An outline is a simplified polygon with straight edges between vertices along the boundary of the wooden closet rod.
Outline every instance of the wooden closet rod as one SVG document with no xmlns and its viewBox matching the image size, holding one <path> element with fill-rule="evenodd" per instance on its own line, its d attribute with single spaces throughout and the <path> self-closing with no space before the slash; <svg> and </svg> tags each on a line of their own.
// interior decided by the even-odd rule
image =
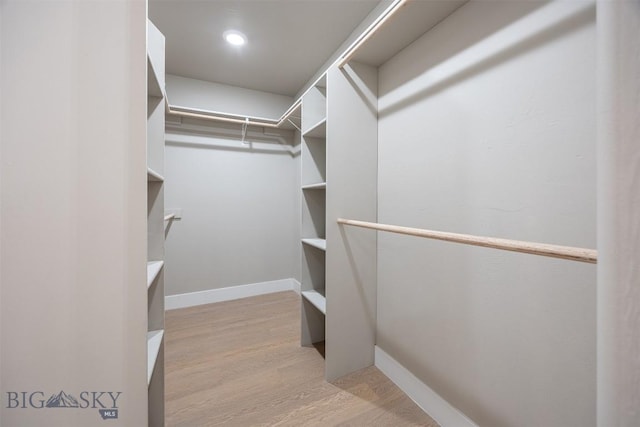
<svg viewBox="0 0 640 427">
<path fill-rule="evenodd" d="M 244 124 L 247 123 L 248 125 L 275 128 L 279 126 L 278 121 L 259 121 L 250 118 L 248 119 L 240 116 L 234 117 L 228 114 L 221 115 L 221 113 L 200 111 L 192 109 L 189 111 L 178 110 L 175 106 L 167 111 L 169 114 L 174 115 L 188 117 L 218 121 L 230 123 Z"/>
<path fill-rule="evenodd" d="M 277 124 L 279 128 L 291 115 L 297 108 L 301 106 L 301 102 L 302 102 L 301 98 L 300 98 L 291 105 L 287 111 L 285 111 L 279 120 Z"/>
<path fill-rule="evenodd" d="M 372 229 L 376 230 L 408 235 L 445 241 L 523 253 L 564 259 L 594 264 L 597 263 L 597 250 L 521 241 L 506 239 L 445 232 L 376 223 L 338 218 L 337 223 L 347 225 Z"/>
<path fill-rule="evenodd" d="M 278 120 L 252 118 L 243 116 L 217 112 L 212 111 L 198 110 L 190 108 L 173 106 L 168 105 L 167 112 L 172 115 L 219 121 L 230 123 L 243 124 L 247 123 L 248 125 L 275 128 L 281 127 L 282 125 L 301 104 L 301 99 L 299 99 L 290 106 Z"/>
</svg>

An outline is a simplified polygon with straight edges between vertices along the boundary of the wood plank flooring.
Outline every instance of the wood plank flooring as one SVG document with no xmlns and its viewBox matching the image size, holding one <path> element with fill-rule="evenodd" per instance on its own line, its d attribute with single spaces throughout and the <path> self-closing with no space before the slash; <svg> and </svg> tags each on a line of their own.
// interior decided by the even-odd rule
<svg viewBox="0 0 640 427">
<path fill-rule="evenodd" d="M 323 381 L 324 361 L 318 349 L 299 346 L 300 297 L 291 291 L 170 311 L 166 312 L 165 350 L 166 426 L 200 427 L 224 425 L 231 426 L 425 426 L 434 427 L 438 424 L 425 414 L 385 376 L 374 367 L 367 368 L 342 378 L 331 384 Z"/>
</svg>

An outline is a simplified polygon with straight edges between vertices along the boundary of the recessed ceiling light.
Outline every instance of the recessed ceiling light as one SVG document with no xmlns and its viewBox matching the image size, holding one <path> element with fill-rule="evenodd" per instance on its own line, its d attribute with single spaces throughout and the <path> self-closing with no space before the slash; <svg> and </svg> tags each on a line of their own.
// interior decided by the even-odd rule
<svg viewBox="0 0 640 427">
<path fill-rule="evenodd" d="M 230 44 L 236 46 L 241 46 L 245 44 L 246 44 L 247 40 L 246 36 L 242 33 L 238 31 L 233 30 L 229 30 L 224 32 L 223 36 L 226 41 Z"/>
</svg>

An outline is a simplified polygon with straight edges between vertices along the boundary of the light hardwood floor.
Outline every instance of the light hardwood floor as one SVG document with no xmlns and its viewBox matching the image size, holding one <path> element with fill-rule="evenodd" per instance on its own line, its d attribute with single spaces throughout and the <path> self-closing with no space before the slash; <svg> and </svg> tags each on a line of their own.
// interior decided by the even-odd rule
<svg viewBox="0 0 640 427">
<path fill-rule="evenodd" d="M 373 366 L 342 378 L 331 384 L 323 380 L 324 360 L 318 349 L 299 346 L 300 310 L 300 298 L 294 291 L 267 295 L 170 311 L 166 315 L 165 349 L 166 425 L 170 427 L 177 426 L 198 427 L 224 425 L 235 426 L 437 426 L 436 422 L 425 414 L 385 376 Z"/>
</svg>

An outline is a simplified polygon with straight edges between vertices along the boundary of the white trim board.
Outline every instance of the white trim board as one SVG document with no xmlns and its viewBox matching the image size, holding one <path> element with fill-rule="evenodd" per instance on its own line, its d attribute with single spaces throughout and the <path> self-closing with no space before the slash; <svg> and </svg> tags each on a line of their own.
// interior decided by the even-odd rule
<svg viewBox="0 0 640 427">
<path fill-rule="evenodd" d="M 408 370 L 379 347 L 375 345 L 375 366 L 390 379 L 409 397 L 424 411 L 436 421 L 442 427 L 479 427 L 462 413 L 416 377 Z"/>
<path fill-rule="evenodd" d="M 165 310 L 169 310 L 232 300 L 272 293 L 292 290 L 300 294 L 300 284 L 296 279 L 290 278 L 284 279 L 257 283 L 193 292 L 174 295 L 169 295 L 165 297 Z"/>
</svg>

